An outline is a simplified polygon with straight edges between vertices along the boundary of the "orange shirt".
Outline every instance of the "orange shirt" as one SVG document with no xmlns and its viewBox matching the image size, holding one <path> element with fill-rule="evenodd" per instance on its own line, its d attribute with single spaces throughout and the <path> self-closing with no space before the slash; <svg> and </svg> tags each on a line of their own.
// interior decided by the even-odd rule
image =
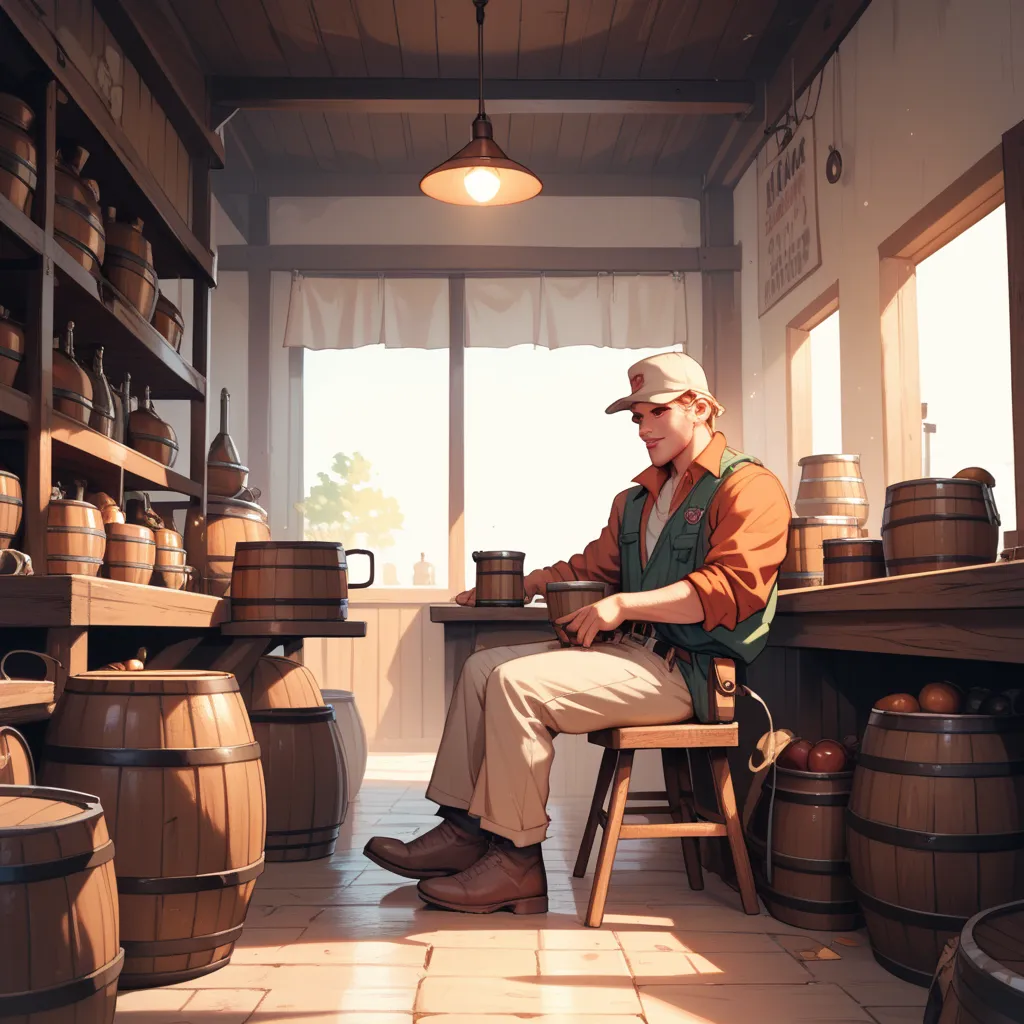
<svg viewBox="0 0 1024 1024">
<path fill-rule="evenodd" d="M 791 512 L 788 497 L 776 476 L 761 465 L 746 464 L 733 471 L 717 490 L 705 514 L 710 532 L 706 562 L 685 578 L 696 588 L 704 610 L 703 628 L 708 631 L 720 625 L 730 630 L 750 615 L 764 608 L 786 553 Z M 617 591 L 621 586 L 619 535 L 628 489 L 615 497 L 608 522 L 597 539 L 588 544 L 582 553 L 538 571 L 544 582 L 584 579 L 602 581 Z M 680 479 L 670 507 L 670 516 L 680 507 L 695 484 L 706 473 L 718 475 L 727 439 L 718 431 Z M 646 566 L 646 525 L 659 491 L 669 477 L 669 470 L 651 466 L 633 480 L 648 491 L 640 524 L 641 560 Z"/>
</svg>

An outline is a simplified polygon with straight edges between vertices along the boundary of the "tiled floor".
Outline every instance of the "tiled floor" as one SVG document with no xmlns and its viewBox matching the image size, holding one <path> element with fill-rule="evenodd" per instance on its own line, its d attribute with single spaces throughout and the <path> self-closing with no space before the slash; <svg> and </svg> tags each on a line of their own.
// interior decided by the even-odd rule
<svg viewBox="0 0 1024 1024">
<path fill-rule="evenodd" d="M 432 758 L 422 755 L 372 755 L 366 781 L 332 860 L 268 867 L 259 882 L 242 939 L 228 968 L 182 985 L 121 995 L 115 1024 L 507 1024 L 529 1019 L 544 1024 L 795 1024 L 799 1022 L 905 1024 L 921 1021 L 926 992 L 894 978 L 873 962 L 864 933 L 837 935 L 805 933 L 767 917 L 742 915 L 736 894 L 710 874 L 701 893 L 688 890 L 677 840 L 633 841 L 621 845 L 604 925 L 599 931 L 581 926 L 591 882 L 570 877 L 587 802 L 569 799 L 553 802 L 551 835 L 544 847 L 550 887 L 550 912 L 545 916 L 517 917 L 507 913 L 478 917 L 425 908 L 413 884 L 368 864 L 360 851 L 372 834 L 412 836 L 437 822 L 422 793 Z"/>
</svg>

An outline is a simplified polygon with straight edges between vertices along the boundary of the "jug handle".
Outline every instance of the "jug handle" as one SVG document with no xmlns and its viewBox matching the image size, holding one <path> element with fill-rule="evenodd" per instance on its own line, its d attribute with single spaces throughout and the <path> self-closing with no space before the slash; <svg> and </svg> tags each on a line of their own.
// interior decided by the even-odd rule
<svg viewBox="0 0 1024 1024">
<path fill-rule="evenodd" d="M 348 549 L 346 552 L 346 557 L 353 554 L 359 554 L 366 555 L 369 559 L 369 579 L 365 582 L 356 584 L 350 582 L 347 584 L 350 589 L 356 589 L 368 587 L 373 584 L 375 576 L 375 562 L 373 553 L 365 549 Z"/>
<path fill-rule="evenodd" d="M 46 653 L 25 649 L 16 649 L 7 652 L 0 660 L 0 678 L 4 681 L 11 681 L 11 677 L 6 673 L 5 666 L 7 659 L 14 654 L 31 654 L 53 664 L 59 670 L 63 669 L 62 663 L 57 659 Z"/>
</svg>

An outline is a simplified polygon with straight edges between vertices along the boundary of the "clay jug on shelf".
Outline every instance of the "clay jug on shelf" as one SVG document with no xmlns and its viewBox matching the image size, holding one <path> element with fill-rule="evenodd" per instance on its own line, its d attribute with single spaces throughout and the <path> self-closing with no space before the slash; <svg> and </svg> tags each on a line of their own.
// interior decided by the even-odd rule
<svg viewBox="0 0 1024 1024">
<path fill-rule="evenodd" d="M 32 199 L 37 182 L 37 153 L 35 141 L 31 132 L 35 118 L 33 110 L 18 97 L 0 92 L 0 193 L 12 202 L 15 207 L 27 215 L 31 214 Z"/>
<path fill-rule="evenodd" d="M 229 433 L 229 407 L 230 395 L 226 388 L 221 389 L 220 430 L 210 447 L 208 455 L 208 472 L 207 477 L 209 494 L 227 497 L 235 497 L 248 483 L 248 468 L 242 465 L 238 449 Z"/>
<path fill-rule="evenodd" d="M 152 319 L 152 325 L 167 341 L 175 351 L 180 351 L 181 344 L 184 332 L 184 321 L 182 315 L 175 304 L 168 300 L 161 291 L 157 298 L 155 310 Z"/>
<path fill-rule="evenodd" d="M 12 319 L 10 311 L 0 306 L 0 382 L 8 387 L 13 386 L 19 368 L 24 357 L 25 339 L 23 327 Z"/>
<path fill-rule="evenodd" d="M 100 511 L 104 525 L 113 523 L 122 525 L 125 521 L 125 515 L 112 497 L 104 492 L 92 492 L 85 495 L 86 501 L 96 506 Z"/>
<path fill-rule="evenodd" d="M 88 151 L 78 146 L 69 161 L 64 161 L 59 150 L 57 154 L 55 184 L 54 234 L 60 244 L 76 262 L 92 273 L 97 274 L 104 259 L 106 239 L 99 202 L 99 189 L 94 180 L 82 178 L 82 171 L 88 158 Z"/>
<path fill-rule="evenodd" d="M 155 311 L 158 291 L 158 279 L 153 265 L 152 246 L 141 233 L 145 222 L 136 216 L 130 224 L 116 222 L 116 209 L 107 208 L 106 232 L 107 236 L 106 256 L 103 262 L 104 274 L 110 283 L 147 322 L 151 320 Z"/>
<path fill-rule="evenodd" d="M 150 389 L 147 385 L 144 391 L 144 398 L 139 408 L 132 412 L 128 418 L 128 427 L 129 443 L 134 449 L 169 468 L 173 466 L 178 452 L 178 445 L 174 428 L 157 415 L 150 397 Z"/>
<path fill-rule="evenodd" d="M 74 322 L 68 322 L 63 338 L 57 338 L 57 347 L 53 354 L 52 378 L 53 382 L 54 409 L 72 418 L 85 425 L 89 425 L 93 409 L 93 387 L 88 374 L 74 358 Z"/>
<path fill-rule="evenodd" d="M 86 371 L 92 385 L 92 400 L 93 406 L 88 424 L 95 430 L 108 437 L 113 437 L 114 421 L 114 410 L 113 395 L 103 368 L 103 358 L 104 348 L 100 345 L 93 354 L 92 369 Z"/>
</svg>

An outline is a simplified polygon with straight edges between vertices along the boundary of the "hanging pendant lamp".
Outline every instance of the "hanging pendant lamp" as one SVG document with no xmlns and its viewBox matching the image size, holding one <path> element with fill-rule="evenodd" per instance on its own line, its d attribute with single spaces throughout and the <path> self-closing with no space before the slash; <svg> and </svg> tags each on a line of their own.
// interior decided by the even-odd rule
<svg viewBox="0 0 1024 1024">
<path fill-rule="evenodd" d="M 479 105 L 478 114 L 472 125 L 472 140 L 468 145 L 424 176 L 419 186 L 427 196 L 452 204 L 470 206 L 494 206 L 514 204 L 533 198 L 542 190 L 542 182 L 530 170 L 510 159 L 494 141 L 492 125 L 485 112 L 483 94 L 483 29 L 485 0 L 474 0 L 478 30 L 478 59 Z"/>
</svg>

